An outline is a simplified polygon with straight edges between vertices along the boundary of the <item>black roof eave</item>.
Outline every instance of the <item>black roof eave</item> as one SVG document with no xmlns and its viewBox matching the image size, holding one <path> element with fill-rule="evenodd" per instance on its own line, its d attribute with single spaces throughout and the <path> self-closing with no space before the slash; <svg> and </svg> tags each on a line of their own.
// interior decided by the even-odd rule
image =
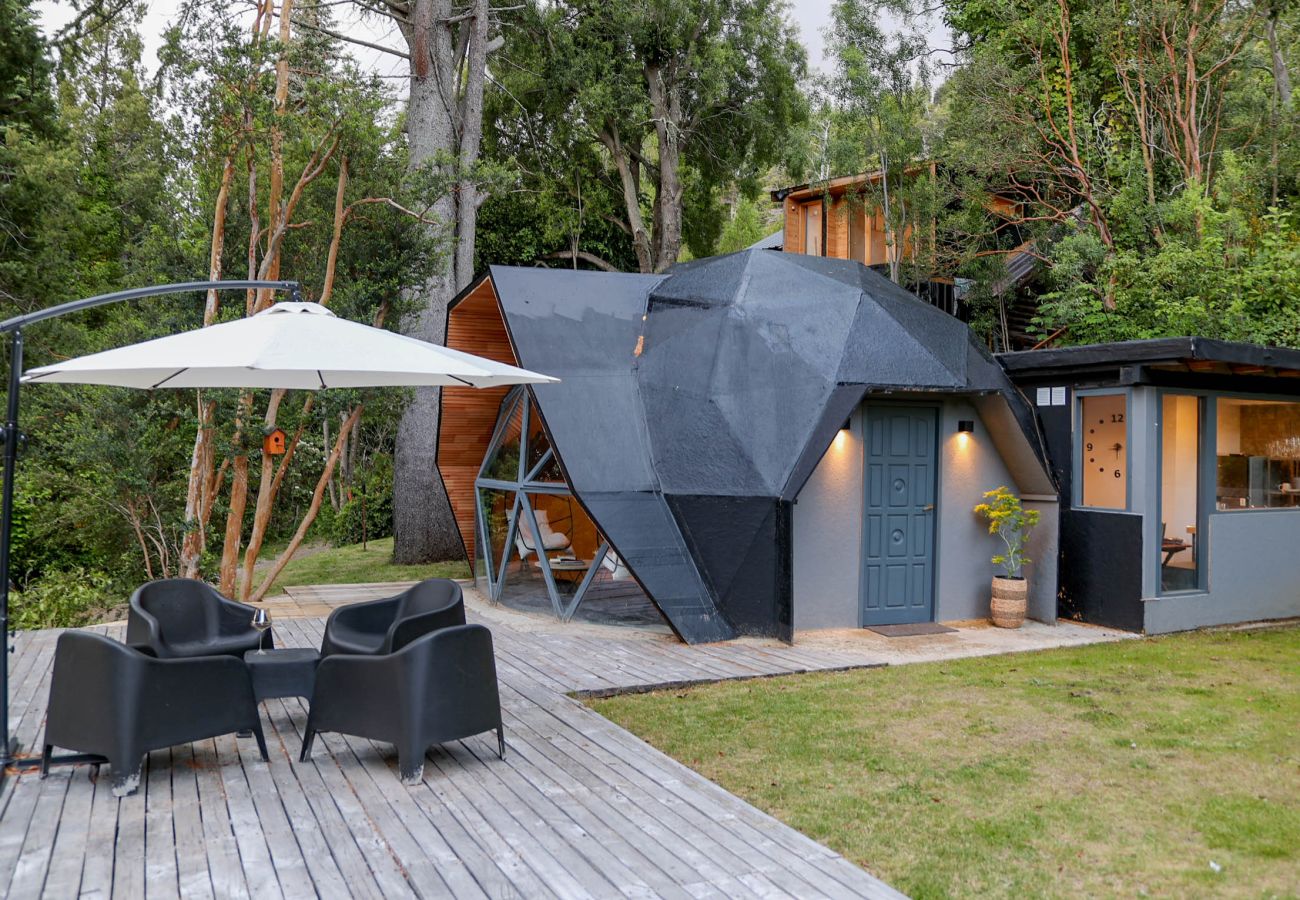
<svg viewBox="0 0 1300 900">
<path fill-rule="evenodd" d="M 448 314 L 468 296 L 472 293 L 486 280 L 491 279 L 491 272 L 490 267 L 475 275 L 467 286 L 455 295 L 449 302 L 447 308 Z"/>
<path fill-rule="evenodd" d="M 1100 369 L 1122 366 L 1194 360 L 1230 364 L 1300 370 L 1300 351 L 1291 349 L 1197 337 L 1176 337 L 1086 345 L 1055 349 L 1021 351 L 999 354 L 997 358 L 1008 372 L 1014 375 L 1053 374 L 1061 370 Z"/>
</svg>

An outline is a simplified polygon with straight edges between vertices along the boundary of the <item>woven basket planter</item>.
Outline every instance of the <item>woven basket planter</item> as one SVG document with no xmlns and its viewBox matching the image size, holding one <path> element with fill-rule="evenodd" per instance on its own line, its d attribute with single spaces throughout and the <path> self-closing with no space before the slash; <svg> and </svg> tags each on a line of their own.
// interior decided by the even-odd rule
<svg viewBox="0 0 1300 900">
<path fill-rule="evenodd" d="M 995 626 L 1006 628 L 1019 628 L 1025 620 L 1027 608 L 1027 580 L 1023 578 L 1016 579 L 1000 577 L 993 577 L 992 582 L 991 620 Z"/>
</svg>

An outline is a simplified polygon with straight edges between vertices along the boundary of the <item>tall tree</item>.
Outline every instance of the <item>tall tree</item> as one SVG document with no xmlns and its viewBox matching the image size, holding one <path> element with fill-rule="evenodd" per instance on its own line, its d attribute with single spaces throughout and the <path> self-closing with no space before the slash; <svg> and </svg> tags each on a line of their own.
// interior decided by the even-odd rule
<svg viewBox="0 0 1300 900">
<path fill-rule="evenodd" d="M 430 213 L 432 235 L 447 247 L 445 258 L 424 283 L 414 311 L 403 320 L 403 332 L 421 339 L 444 344 L 449 301 L 473 279 L 478 209 L 488 195 L 489 172 L 479 165 L 488 56 L 501 45 L 489 0 L 355 0 L 361 8 L 397 24 L 405 48 L 368 45 L 375 49 L 407 59 L 409 75 L 406 121 L 411 175 L 446 187 Z M 438 388 L 416 389 L 399 426 L 394 469 L 394 561 L 406 564 L 459 557 L 464 553 L 436 462 L 436 443 L 441 406 Z"/>
<path fill-rule="evenodd" d="M 209 273 L 216 278 L 233 263 L 253 278 L 274 278 L 292 270 L 325 305 L 336 299 L 341 278 L 366 300 L 352 313 L 381 325 L 394 309 L 392 289 L 412 286 L 410 281 L 364 285 L 373 275 L 422 276 L 429 268 L 428 242 L 408 232 L 392 244 L 406 248 L 394 261 L 391 251 L 375 252 L 367 263 L 343 268 L 357 223 L 388 230 L 392 215 L 422 226 L 435 222 L 426 183 L 392 167 L 406 159 L 405 145 L 381 124 L 386 98 L 377 79 L 363 78 L 352 62 L 338 53 L 325 10 L 314 5 L 295 14 L 293 0 L 261 0 L 249 26 L 212 4 L 192 4 L 166 56 L 194 139 L 191 148 L 212 193 Z M 223 392 L 211 392 L 196 399 L 197 420 L 186 500 L 187 537 L 181 553 L 183 574 L 198 575 L 209 519 L 223 493 L 227 497 L 219 573 L 222 590 L 245 598 L 261 595 L 308 532 L 341 454 L 362 420 L 360 397 L 354 398 L 324 453 L 324 465 L 288 547 L 255 592 L 253 571 L 272 527 L 277 498 L 292 481 L 291 464 L 305 455 L 297 452 L 310 425 L 322 414 L 313 396 L 287 407 L 285 390 L 262 397 L 253 391 L 240 392 L 225 430 L 215 418 Z M 293 435 L 282 458 L 258 454 L 261 433 L 283 424 Z M 269 291 L 248 292 L 236 314 L 254 315 L 273 301 Z M 205 323 L 230 314 L 212 294 L 203 310 Z M 229 434 L 224 459 L 219 440 Z"/>
<path fill-rule="evenodd" d="M 546 172 L 547 158 L 586 159 L 595 165 L 619 203 L 605 213 L 630 239 L 640 272 L 659 272 L 676 262 L 688 238 L 697 252 L 710 253 L 724 221 L 720 213 L 722 192 L 738 181 L 753 185 L 784 153 L 795 125 L 806 115 L 806 103 L 798 87 L 807 63 L 783 0 L 616 0 L 529 1 L 511 17 L 503 63 L 495 73 L 502 93 L 501 114 L 518 120 L 509 129 L 529 139 L 517 142 L 525 172 Z M 614 268 L 611 262 L 587 253 L 583 260 L 602 268 Z"/>
<path fill-rule="evenodd" d="M 864 186 L 855 202 L 882 211 L 890 278 L 897 283 L 901 280 L 905 244 L 910 243 L 911 259 L 923 268 L 922 235 L 929 230 L 921 226 L 933 217 L 933 181 L 928 177 L 927 154 L 934 149 L 925 147 L 923 124 L 930 105 L 930 76 L 925 35 L 920 29 L 914 0 L 836 0 L 832 9 L 832 23 L 827 32 L 827 48 L 835 63 L 833 75 L 827 80 L 827 154 L 832 174 L 877 170 L 880 177 Z M 888 15 L 904 22 L 904 28 L 891 33 L 886 21 Z"/>
</svg>

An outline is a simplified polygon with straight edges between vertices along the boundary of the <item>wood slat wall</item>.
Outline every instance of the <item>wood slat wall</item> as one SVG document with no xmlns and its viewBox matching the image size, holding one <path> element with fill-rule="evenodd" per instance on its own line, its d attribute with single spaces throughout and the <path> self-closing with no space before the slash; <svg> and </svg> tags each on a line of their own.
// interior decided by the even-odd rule
<svg viewBox="0 0 1300 900">
<path fill-rule="evenodd" d="M 476 552 L 474 483 L 496 421 L 501 402 L 509 388 L 444 388 L 442 392 L 442 414 L 440 420 L 437 462 L 471 565 Z M 449 316 L 446 343 L 448 347 L 512 365 L 517 363 L 499 307 L 491 279 L 487 278 L 452 310 Z"/>
</svg>

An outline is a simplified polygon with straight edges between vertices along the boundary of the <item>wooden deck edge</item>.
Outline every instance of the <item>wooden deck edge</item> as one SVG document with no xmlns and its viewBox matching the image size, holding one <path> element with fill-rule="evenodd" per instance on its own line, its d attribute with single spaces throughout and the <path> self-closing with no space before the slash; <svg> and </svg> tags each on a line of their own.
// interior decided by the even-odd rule
<svg viewBox="0 0 1300 900">
<path fill-rule="evenodd" d="M 799 675 L 835 673 L 888 667 L 893 664 L 886 662 L 874 662 L 822 668 L 801 668 L 778 672 L 680 680 L 615 687 L 572 691 L 565 695 L 576 700 L 605 699 L 618 696 L 686 689 L 711 684 L 780 678 Z"/>
</svg>

